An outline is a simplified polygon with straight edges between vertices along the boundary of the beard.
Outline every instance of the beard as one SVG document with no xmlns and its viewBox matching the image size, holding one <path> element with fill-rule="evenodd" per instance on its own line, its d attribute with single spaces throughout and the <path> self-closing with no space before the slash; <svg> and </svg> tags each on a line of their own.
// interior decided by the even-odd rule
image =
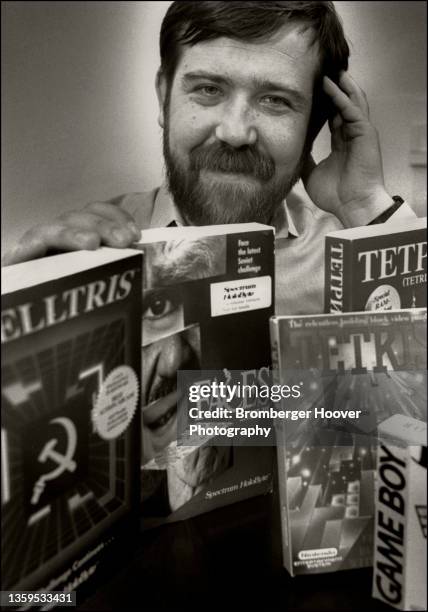
<svg viewBox="0 0 428 612">
<path fill-rule="evenodd" d="M 163 141 L 163 149 L 169 190 L 179 211 L 186 223 L 193 225 L 209 225 L 254 222 L 272 224 L 276 211 L 300 177 L 303 165 L 310 150 L 305 146 L 300 158 L 291 172 L 279 178 L 275 176 L 275 163 L 271 157 L 260 152 L 256 145 L 247 145 L 237 148 L 220 141 L 207 145 L 196 147 L 190 152 L 188 167 L 184 167 L 179 158 L 172 152 L 169 141 L 169 113 L 165 113 L 165 125 Z M 228 175 L 233 174 L 236 180 L 221 179 L 222 173 Z M 243 175 L 241 179 L 235 175 Z"/>
</svg>

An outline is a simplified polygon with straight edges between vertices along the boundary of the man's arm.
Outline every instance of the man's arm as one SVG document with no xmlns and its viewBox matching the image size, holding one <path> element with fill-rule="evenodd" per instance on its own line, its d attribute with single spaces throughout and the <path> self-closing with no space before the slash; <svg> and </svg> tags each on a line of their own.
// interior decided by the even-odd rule
<svg viewBox="0 0 428 612">
<path fill-rule="evenodd" d="M 30 229 L 21 238 L 2 258 L 2 266 L 14 264 L 46 256 L 52 250 L 70 251 L 84 249 L 93 250 L 102 245 L 113 247 L 122 248 L 130 246 L 132 242 L 139 239 L 140 233 L 131 215 L 116 205 L 109 203 L 95 202 L 78 211 L 71 211 L 61 215 L 48 224 L 43 224 Z"/>
<path fill-rule="evenodd" d="M 323 78 L 323 89 L 331 99 L 337 111 L 336 115 L 329 120 L 331 135 L 331 154 L 318 164 L 310 157 L 304 169 L 302 178 L 307 192 L 314 203 L 320 208 L 335 215 L 345 227 L 363 226 L 373 222 L 387 211 L 395 202 L 385 188 L 381 153 L 378 134 L 369 117 L 369 108 L 365 93 L 346 72 L 342 72 L 337 84 L 327 77 Z M 404 202 L 391 218 L 391 220 L 407 216 L 415 216 L 410 207 Z"/>
</svg>

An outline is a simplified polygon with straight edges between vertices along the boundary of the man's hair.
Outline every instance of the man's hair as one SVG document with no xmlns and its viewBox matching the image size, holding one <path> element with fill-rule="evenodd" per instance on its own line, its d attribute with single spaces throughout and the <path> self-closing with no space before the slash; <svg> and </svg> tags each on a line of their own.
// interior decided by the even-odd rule
<svg viewBox="0 0 428 612">
<path fill-rule="evenodd" d="M 185 1 L 173 1 L 166 14 L 161 27 L 160 38 L 161 71 L 166 79 L 168 90 L 170 90 L 183 45 L 193 45 L 203 41 L 224 37 L 246 41 L 263 41 L 271 36 L 287 23 L 297 23 L 304 30 L 311 27 L 314 32 L 312 44 L 318 42 L 320 53 L 320 64 L 313 95 L 318 97 L 313 107 L 310 130 L 314 138 L 329 114 L 328 103 L 321 89 L 321 77 L 325 75 L 336 81 L 341 70 L 346 70 L 348 66 L 349 48 L 345 38 L 341 22 L 331 1 L 303 1 Z"/>
</svg>

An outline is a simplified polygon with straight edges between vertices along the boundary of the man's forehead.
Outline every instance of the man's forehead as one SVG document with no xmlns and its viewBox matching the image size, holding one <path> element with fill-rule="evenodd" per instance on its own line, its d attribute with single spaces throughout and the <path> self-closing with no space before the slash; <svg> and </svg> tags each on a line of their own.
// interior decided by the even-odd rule
<svg viewBox="0 0 428 612">
<path fill-rule="evenodd" d="M 191 46 L 184 46 L 178 70 L 182 74 L 190 70 L 209 68 L 216 68 L 220 70 L 226 66 L 244 69 L 249 68 L 262 70 L 272 73 L 281 73 L 282 69 L 296 73 L 311 79 L 317 70 L 320 62 L 319 49 L 318 44 L 313 42 L 314 33 L 312 29 L 297 25 L 290 24 L 280 29 L 273 35 L 263 40 L 243 41 L 224 37 L 203 41 Z"/>
</svg>

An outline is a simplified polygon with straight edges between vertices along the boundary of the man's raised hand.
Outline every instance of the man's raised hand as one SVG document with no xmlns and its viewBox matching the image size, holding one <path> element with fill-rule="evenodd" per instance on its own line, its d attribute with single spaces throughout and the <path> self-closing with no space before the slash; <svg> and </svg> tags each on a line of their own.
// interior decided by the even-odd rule
<svg viewBox="0 0 428 612">
<path fill-rule="evenodd" d="M 365 94 L 347 72 L 342 72 L 337 85 L 327 77 L 323 77 L 323 89 L 333 102 L 337 112 L 329 121 L 331 136 L 331 154 L 316 166 L 311 157 L 303 172 L 303 178 L 306 190 L 311 198 L 318 207 L 334 214 L 342 221 L 345 226 L 363 225 L 374 219 L 391 205 L 392 199 L 385 189 L 381 153 L 377 131 L 370 121 L 368 104 Z"/>
</svg>

